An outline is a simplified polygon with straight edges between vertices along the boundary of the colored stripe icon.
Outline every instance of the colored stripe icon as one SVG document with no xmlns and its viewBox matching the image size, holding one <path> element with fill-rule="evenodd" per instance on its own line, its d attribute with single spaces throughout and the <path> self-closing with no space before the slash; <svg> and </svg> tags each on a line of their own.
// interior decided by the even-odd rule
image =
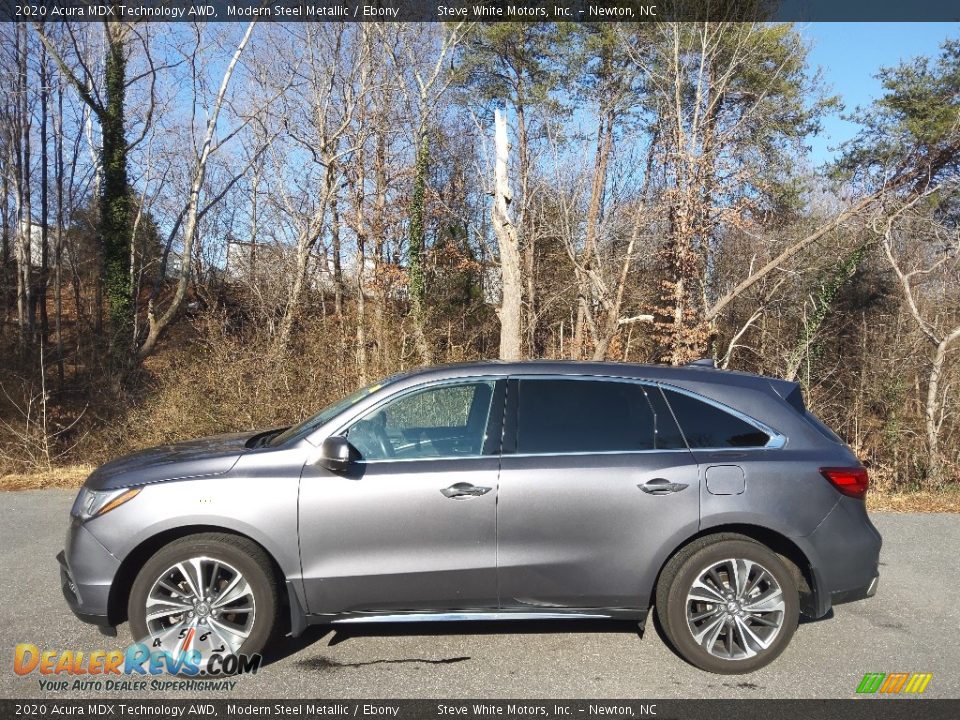
<svg viewBox="0 0 960 720">
<path fill-rule="evenodd" d="M 866 673 L 855 691 L 860 694 L 898 694 L 902 693 L 915 694 L 923 693 L 932 678 L 932 673 Z"/>
</svg>

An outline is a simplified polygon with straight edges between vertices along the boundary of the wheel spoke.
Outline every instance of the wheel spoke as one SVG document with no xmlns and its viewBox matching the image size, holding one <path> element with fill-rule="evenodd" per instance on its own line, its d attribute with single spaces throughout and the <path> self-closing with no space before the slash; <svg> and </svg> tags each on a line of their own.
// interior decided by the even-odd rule
<svg viewBox="0 0 960 720">
<path fill-rule="evenodd" d="M 220 609 L 230 604 L 251 593 L 249 586 L 242 576 L 238 574 L 230 583 L 223 593 L 212 603 L 212 607 L 216 609 Z"/>
<path fill-rule="evenodd" d="M 768 591 L 761 595 L 753 598 L 749 598 L 742 605 L 744 610 L 750 613 L 764 612 L 763 613 L 780 611 L 784 610 L 785 605 L 782 597 L 782 593 L 779 587 L 771 587 Z"/>
<path fill-rule="evenodd" d="M 769 641 L 765 640 L 758 636 L 742 618 L 736 618 L 735 621 L 737 625 L 740 629 L 742 634 L 762 649 L 766 650 L 769 646 Z"/>
<path fill-rule="evenodd" d="M 753 657 L 757 654 L 747 637 L 744 631 L 746 626 L 745 625 L 740 618 L 736 618 L 734 626 L 740 639 L 740 644 L 746 658 Z"/>
<path fill-rule="evenodd" d="M 728 561 L 731 571 L 733 580 L 732 584 L 734 593 L 737 597 L 741 597 L 745 595 L 750 573 L 755 564 L 750 561 L 742 558 L 736 558 Z"/>
<path fill-rule="evenodd" d="M 157 588 L 162 588 L 169 592 L 171 596 L 176 597 L 183 597 L 185 593 L 181 589 L 174 586 L 161 579 L 157 583 Z"/>
<path fill-rule="evenodd" d="M 193 608 L 190 606 L 166 607 L 151 611 L 148 605 L 148 612 L 146 618 L 148 622 L 159 620 L 165 618 L 184 614 Z"/>
<path fill-rule="evenodd" d="M 703 625 L 699 632 L 694 634 L 694 638 L 696 642 L 704 646 L 707 650 L 711 649 L 716 639 L 723 627 L 724 622 L 724 618 L 721 616 Z"/>
<path fill-rule="evenodd" d="M 182 562 L 177 564 L 177 568 L 183 577 L 190 591 L 195 598 L 202 599 L 203 595 L 201 588 L 203 587 L 202 576 L 202 572 L 200 566 L 200 562 L 198 558 L 194 558 L 184 563 Z"/>
<path fill-rule="evenodd" d="M 162 605 L 179 608 L 184 610 L 188 610 L 192 609 L 192 604 L 175 597 L 159 595 L 152 593 L 148 598 L 147 602 L 149 607 L 153 605 Z"/>
<path fill-rule="evenodd" d="M 216 584 L 218 575 L 222 564 L 218 561 L 213 561 L 211 572 L 210 579 L 205 588 L 205 595 L 212 597 L 216 590 Z"/>
<path fill-rule="evenodd" d="M 185 627 L 190 627 L 187 623 L 183 622 L 172 626 L 167 630 L 160 633 L 155 636 L 154 639 L 159 639 L 162 647 L 169 650 L 168 646 L 171 641 L 178 639 L 178 635 L 180 630 Z"/>
<path fill-rule="evenodd" d="M 748 613 L 747 618 L 753 623 L 758 623 L 769 627 L 778 628 L 780 623 L 758 614 L 754 613 Z"/>
<path fill-rule="evenodd" d="M 731 658 L 734 657 L 734 645 L 733 628 L 729 627 L 728 626 L 725 638 L 725 647 L 727 655 Z"/>
<path fill-rule="evenodd" d="M 688 600 L 694 600 L 716 604 L 725 602 L 725 598 L 722 594 L 705 583 L 700 578 L 694 582 L 691 590 L 688 596 Z"/>
<path fill-rule="evenodd" d="M 236 652 L 250 633 L 239 628 L 233 627 L 214 619 L 210 619 L 209 624 L 219 637 L 225 642 L 232 652 Z"/>
<path fill-rule="evenodd" d="M 762 580 L 768 575 L 768 572 L 763 568 L 759 566 L 754 566 L 757 567 L 757 571 L 753 579 L 745 589 L 743 593 L 743 597 L 748 597 L 759 585 Z"/>
<path fill-rule="evenodd" d="M 716 570 L 716 568 L 712 568 L 703 576 L 702 580 L 708 578 L 712 581 L 717 592 L 722 595 L 725 589 L 725 585 Z"/>
<path fill-rule="evenodd" d="M 692 623 L 697 623 L 709 617 L 716 615 L 719 611 L 716 609 L 712 609 L 698 615 L 690 617 L 689 620 Z"/>
</svg>

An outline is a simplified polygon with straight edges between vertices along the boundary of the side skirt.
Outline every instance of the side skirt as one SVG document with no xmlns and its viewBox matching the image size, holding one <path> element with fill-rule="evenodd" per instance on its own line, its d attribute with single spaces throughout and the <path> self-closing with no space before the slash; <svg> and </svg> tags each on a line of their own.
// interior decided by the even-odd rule
<svg viewBox="0 0 960 720">
<path fill-rule="evenodd" d="M 333 624 L 337 625 L 356 624 L 420 622 L 509 621 L 565 620 L 636 620 L 642 625 L 646 616 L 646 611 L 638 608 L 578 608 L 562 609 L 552 608 L 548 610 L 465 610 L 434 612 L 412 611 L 390 612 L 355 612 L 332 615 L 309 615 L 306 619 L 309 624 Z"/>
</svg>

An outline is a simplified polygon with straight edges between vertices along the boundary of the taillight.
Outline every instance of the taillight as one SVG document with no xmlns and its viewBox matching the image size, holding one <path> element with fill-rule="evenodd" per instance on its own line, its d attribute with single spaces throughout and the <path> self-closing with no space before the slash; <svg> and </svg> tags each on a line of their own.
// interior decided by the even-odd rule
<svg viewBox="0 0 960 720">
<path fill-rule="evenodd" d="M 868 490 L 869 482 L 867 471 L 862 467 L 826 467 L 820 469 L 820 473 L 840 492 L 848 496 L 862 499 Z"/>
</svg>

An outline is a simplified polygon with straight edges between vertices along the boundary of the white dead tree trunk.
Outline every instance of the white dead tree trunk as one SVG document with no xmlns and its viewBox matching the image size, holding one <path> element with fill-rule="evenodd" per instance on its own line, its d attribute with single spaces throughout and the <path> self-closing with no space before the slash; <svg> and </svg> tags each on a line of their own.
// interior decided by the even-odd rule
<svg viewBox="0 0 960 720">
<path fill-rule="evenodd" d="M 892 239 L 894 222 L 901 213 L 916 204 L 921 196 L 887 219 L 882 238 L 883 249 L 890 265 L 899 282 L 906 304 L 915 323 L 934 350 L 929 371 L 925 404 L 925 431 L 929 455 L 929 476 L 934 486 L 939 486 L 945 478 L 945 464 L 940 445 L 940 434 L 945 415 L 947 388 L 941 388 L 944 368 L 948 353 L 952 346 L 960 340 L 960 325 L 940 329 L 936 320 L 928 319 L 918 304 L 913 282 L 919 277 L 929 276 L 952 260 L 956 264 L 960 243 L 955 238 L 953 247 L 947 247 L 940 258 L 927 267 L 904 271 L 894 252 Z"/>
<path fill-rule="evenodd" d="M 495 153 L 494 198 L 492 217 L 493 228 L 498 242 L 501 268 L 502 299 L 498 312 L 501 325 L 499 358 L 503 360 L 517 360 L 521 358 L 521 322 L 523 283 L 521 273 L 521 263 L 517 229 L 510 216 L 509 207 L 512 197 L 508 174 L 509 148 L 506 119 L 498 108 L 495 112 Z"/>
<path fill-rule="evenodd" d="M 179 313 L 184 302 L 192 271 L 193 246 L 196 238 L 198 222 L 203 211 L 199 202 L 204 183 L 208 161 L 211 155 L 219 146 L 213 142 L 220 114 L 233 73 L 256 25 L 256 21 L 249 23 L 226 68 L 206 126 L 206 130 L 200 149 L 196 154 L 194 170 L 186 206 L 182 215 L 184 228 L 183 243 L 177 286 L 169 305 L 163 313 L 158 315 L 151 298 L 147 311 L 148 327 L 147 337 L 139 349 L 138 355 L 142 360 L 153 352 L 162 334 Z"/>
</svg>

